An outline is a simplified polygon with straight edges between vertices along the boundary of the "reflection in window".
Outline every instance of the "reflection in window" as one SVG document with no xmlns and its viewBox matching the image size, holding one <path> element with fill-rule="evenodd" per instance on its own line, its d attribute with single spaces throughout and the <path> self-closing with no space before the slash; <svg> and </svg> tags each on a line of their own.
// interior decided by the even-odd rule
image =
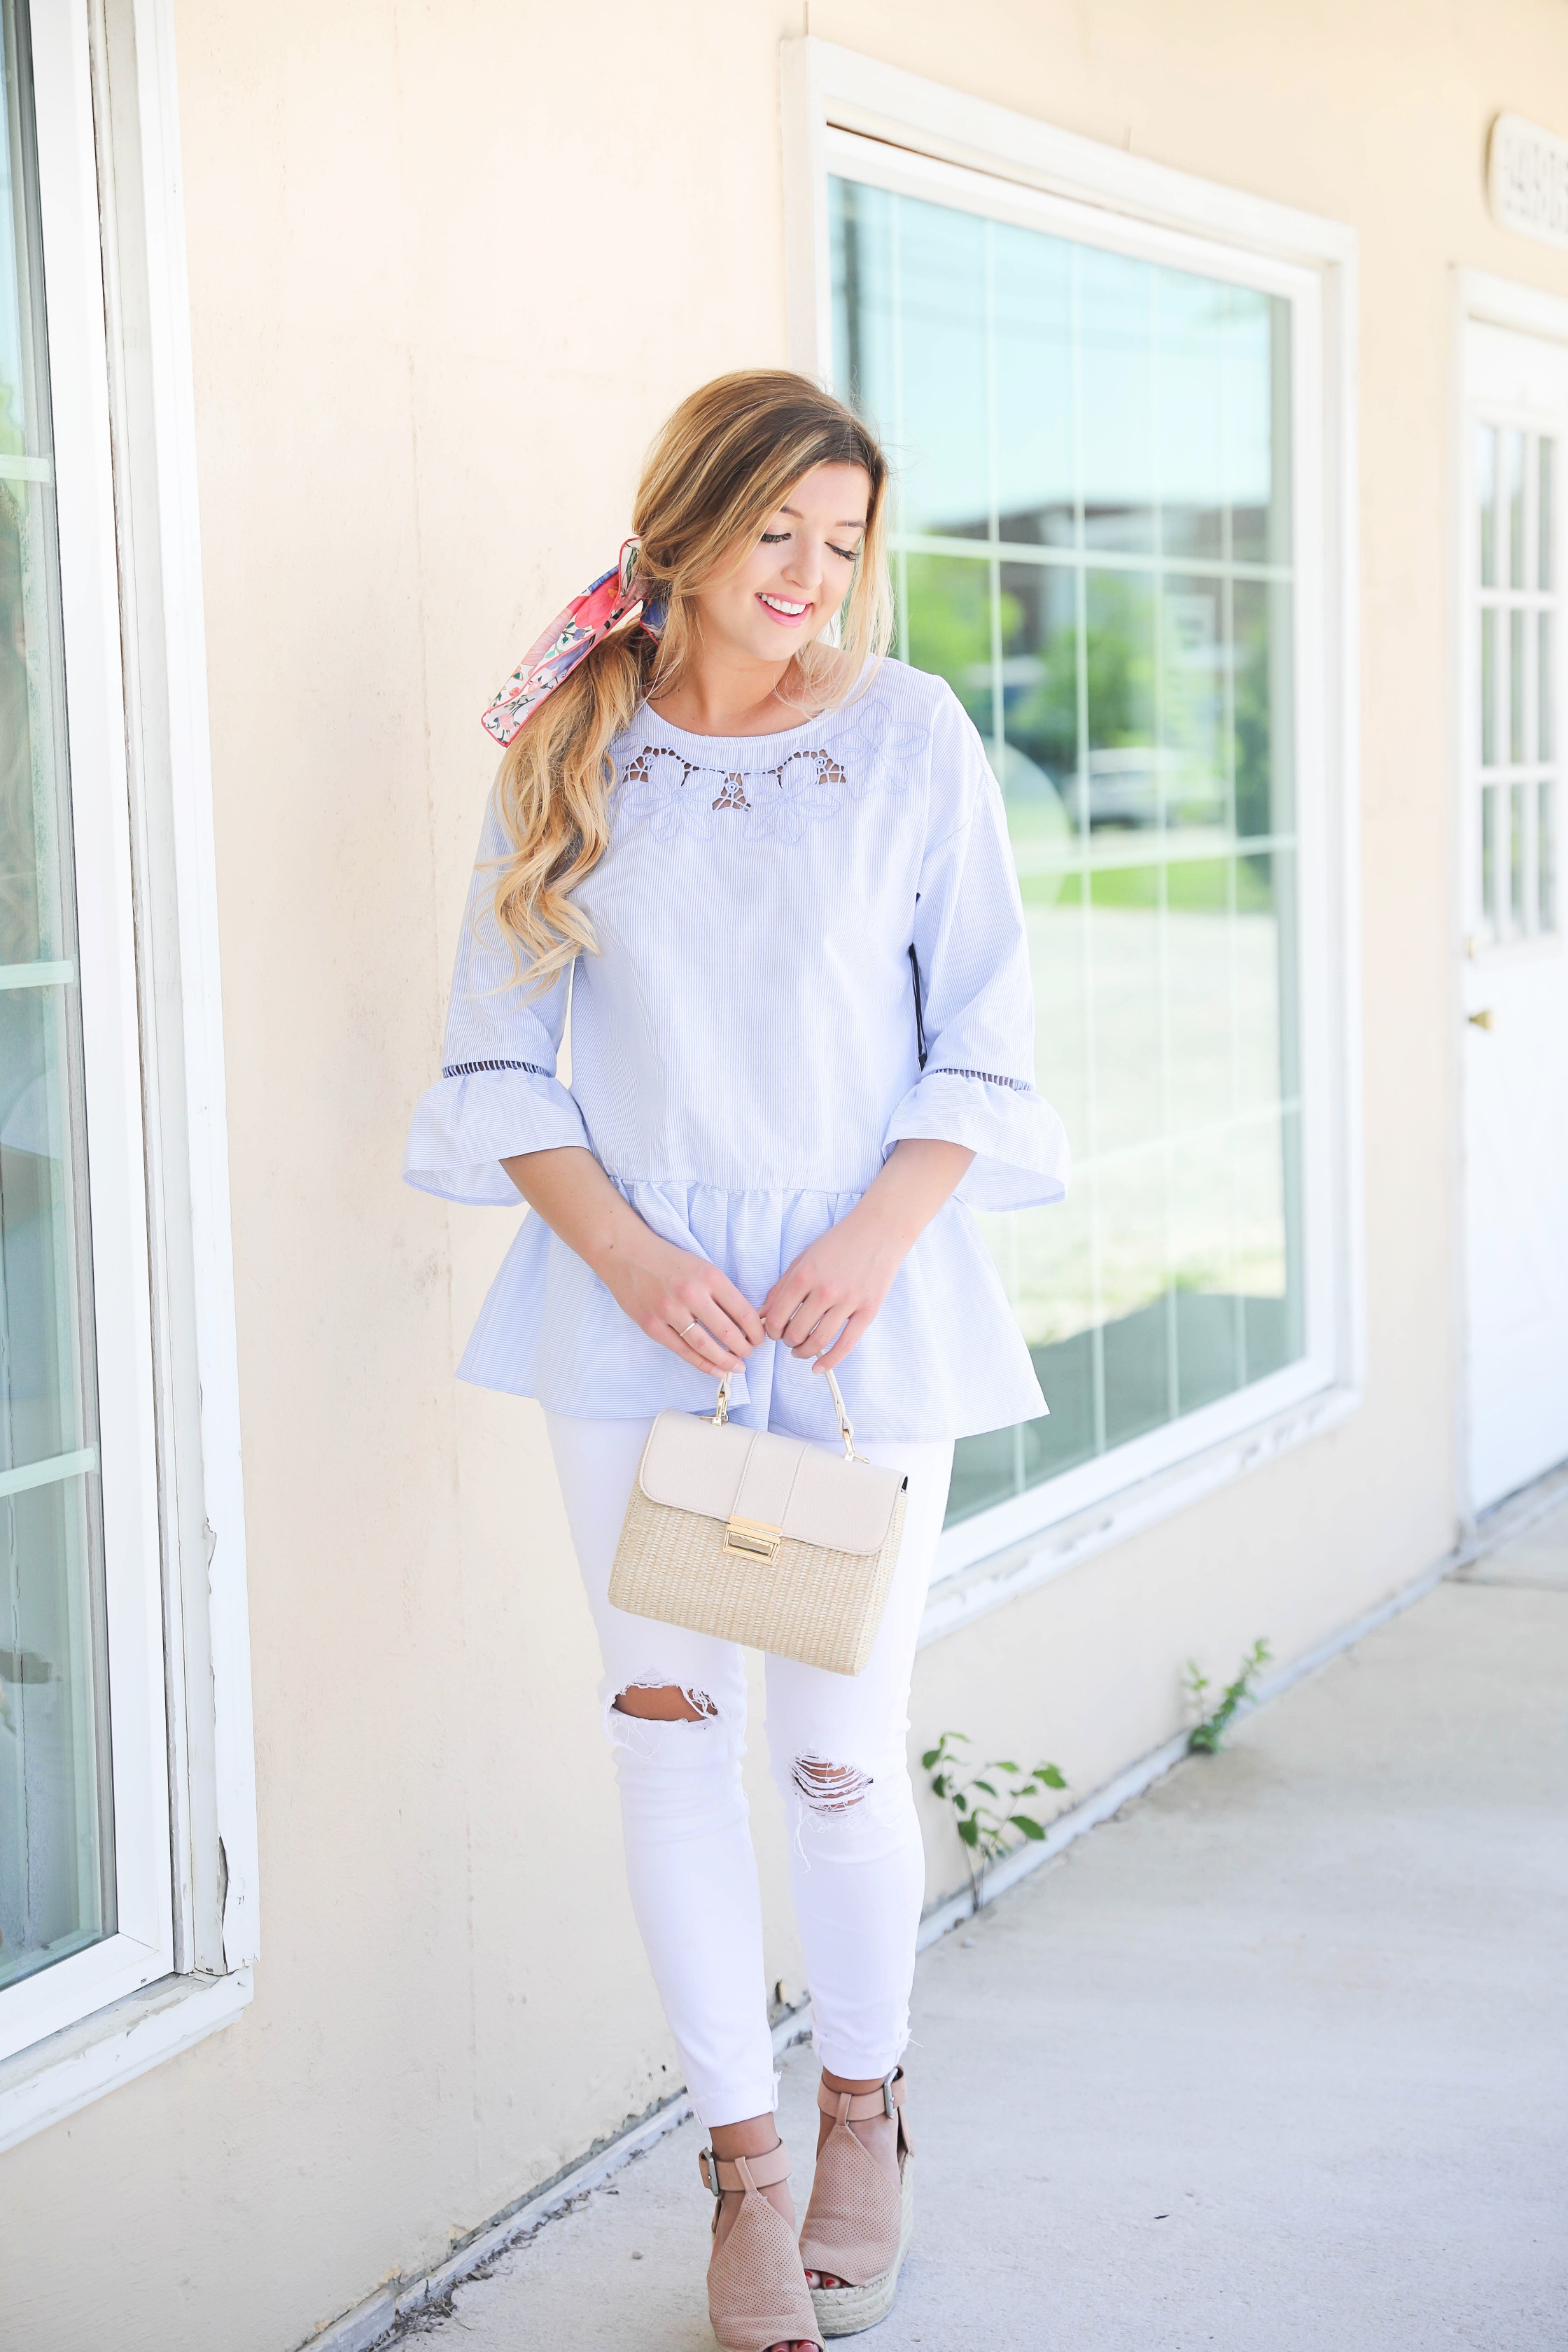
<svg viewBox="0 0 1568 2352">
<path fill-rule="evenodd" d="M 984 1222 L 1052 1406 L 1048 1419 L 959 1444 L 950 1516 L 962 1517 L 1226 1396 L 1297 1360 L 1303 1351 L 1294 820 L 1289 305 L 1259 292 L 836 178 L 832 187 L 837 379 L 886 438 L 900 477 L 896 546 L 901 655 L 947 678 L 985 740 L 1004 796 L 1032 944 L 1038 1009 L 1037 1080 L 1067 1121 L 1078 1173 L 1063 1207 Z"/>
<path fill-rule="evenodd" d="M 113 1882 L 92 1366 L 87 1331 L 90 1276 L 84 1213 L 81 1070 L 64 747 L 53 475 L 25 11 L 4 0 L 4 197 L 0 202 L 0 1988 L 113 1931 Z"/>
</svg>

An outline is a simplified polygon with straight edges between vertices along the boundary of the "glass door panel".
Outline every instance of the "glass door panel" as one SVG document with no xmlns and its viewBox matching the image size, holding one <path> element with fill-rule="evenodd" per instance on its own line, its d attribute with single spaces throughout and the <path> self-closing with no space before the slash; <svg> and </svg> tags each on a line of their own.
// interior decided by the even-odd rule
<svg viewBox="0 0 1568 2352">
<path fill-rule="evenodd" d="M 1559 793 L 1556 707 L 1559 646 L 1555 580 L 1555 441 L 1552 435 L 1483 420 L 1477 425 L 1474 455 L 1476 625 L 1479 630 L 1477 768 L 1473 801 L 1475 890 L 1471 932 L 1478 950 L 1521 941 L 1558 929 L 1555 850 Z"/>
<path fill-rule="evenodd" d="M 86 1158 L 51 437 L 26 13 L 16 0 L 4 0 L 4 116 L 0 216 L 0 1989 L 113 1932 L 115 1923 L 89 1254 L 86 1221 Z"/>
</svg>

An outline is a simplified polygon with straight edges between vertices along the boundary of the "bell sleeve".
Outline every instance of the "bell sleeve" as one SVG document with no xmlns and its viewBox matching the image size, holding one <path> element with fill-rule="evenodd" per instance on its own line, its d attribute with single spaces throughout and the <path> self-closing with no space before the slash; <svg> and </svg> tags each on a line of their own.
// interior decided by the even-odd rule
<svg viewBox="0 0 1568 2352">
<path fill-rule="evenodd" d="M 405 1181 L 445 1199 L 471 1204 L 518 1207 L 520 1194 L 499 1162 L 503 1159 L 568 1145 L 592 1149 L 579 1107 L 555 1073 L 570 995 L 570 966 L 543 992 L 528 996 L 494 913 L 492 893 L 509 843 L 492 796 L 487 813 L 459 941 L 445 1036 L 442 1078 L 421 1097 L 413 1114 L 404 1160 Z"/>
<path fill-rule="evenodd" d="M 932 740 L 931 834 L 923 856 L 911 935 L 918 963 L 927 1060 L 917 1082 L 897 1105 L 886 1133 L 884 1152 L 904 1139 L 935 1139 L 967 1146 L 976 1155 L 956 1192 L 973 1210 L 1000 1211 L 1052 1203 L 1066 1196 L 1071 1159 L 1061 1118 L 1035 1088 L 1033 988 L 1024 914 L 1000 791 L 972 723 L 949 691 L 935 717 Z"/>
</svg>

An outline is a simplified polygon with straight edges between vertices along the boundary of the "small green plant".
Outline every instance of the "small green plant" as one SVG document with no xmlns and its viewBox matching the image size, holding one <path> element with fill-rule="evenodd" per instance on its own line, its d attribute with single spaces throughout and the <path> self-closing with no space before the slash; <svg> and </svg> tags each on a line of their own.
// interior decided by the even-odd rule
<svg viewBox="0 0 1568 2352">
<path fill-rule="evenodd" d="M 969 1771 L 970 1759 L 959 1752 L 972 1744 L 965 1733 L 946 1730 L 921 1759 L 934 1794 L 952 1807 L 976 1901 L 986 1868 L 1014 1849 L 1018 1838 L 1037 1842 L 1046 1836 L 1046 1828 L 1034 1814 L 1018 1810 L 1023 1801 L 1047 1790 L 1064 1790 L 1068 1785 L 1057 1765 L 1043 1761 L 1027 1771 L 1009 1759 L 996 1759 Z"/>
<path fill-rule="evenodd" d="M 1215 1754 L 1230 1724 L 1241 1706 L 1252 1697 L 1255 1680 L 1272 1657 L 1268 1640 L 1259 1637 L 1243 1659 L 1235 1679 L 1226 1685 L 1217 1706 L 1208 1706 L 1212 1685 L 1192 1659 L 1187 1662 L 1185 1688 L 1189 1705 L 1199 1718 L 1189 1733 L 1187 1749 L 1190 1754 Z"/>
</svg>

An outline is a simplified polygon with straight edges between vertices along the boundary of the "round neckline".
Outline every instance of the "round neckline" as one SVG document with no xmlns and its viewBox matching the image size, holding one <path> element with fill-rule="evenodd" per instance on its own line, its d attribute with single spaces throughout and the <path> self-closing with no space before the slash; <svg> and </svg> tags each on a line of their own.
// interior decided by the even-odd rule
<svg viewBox="0 0 1568 2352">
<path fill-rule="evenodd" d="M 837 705 L 799 722 L 792 728 L 763 733 L 726 736 L 700 733 L 679 727 L 655 709 L 651 704 L 644 703 L 638 715 L 679 745 L 696 747 L 710 757 L 721 751 L 729 752 L 741 746 L 767 747 L 791 744 L 797 739 L 819 731 L 838 718 L 845 706 Z M 706 759 L 695 764 L 708 764 Z"/>
</svg>

